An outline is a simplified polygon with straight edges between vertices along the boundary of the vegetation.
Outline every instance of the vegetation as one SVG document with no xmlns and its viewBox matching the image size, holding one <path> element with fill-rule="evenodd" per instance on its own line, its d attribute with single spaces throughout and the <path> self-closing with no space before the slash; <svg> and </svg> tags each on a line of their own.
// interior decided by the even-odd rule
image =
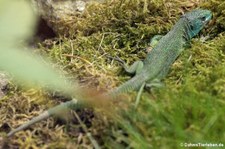
<svg viewBox="0 0 225 149">
<path fill-rule="evenodd" d="M 137 108 L 134 107 L 136 93 L 132 92 L 130 96 L 124 99 L 126 104 L 114 103 L 115 109 L 122 109 L 110 115 L 107 111 L 108 107 L 103 108 L 103 112 L 99 112 L 97 108 L 94 112 L 89 109 L 85 109 L 77 112 L 81 119 L 86 125 L 88 130 L 103 148 L 169 148 L 182 148 L 185 143 L 225 143 L 224 113 L 225 109 L 225 54 L 225 4 L 224 0 L 192 1 L 187 0 L 182 2 L 175 0 L 166 1 L 162 0 L 126 0 L 120 1 L 115 0 L 102 3 L 96 3 L 90 4 L 82 15 L 74 16 L 63 23 L 67 32 L 67 37 L 61 36 L 56 39 L 49 39 L 50 45 L 46 46 L 46 42 L 40 43 L 37 51 L 47 56 L 70 77 L 74 77 L 80 82 L 81 86 L 96 88 L 101 91 L 106 91 L 117 86 L 130 78 L 123 70 L 118 62 L 110 58 L 117 56 L 129 64 L 136 60 L 144 58 L 150 40 L 154 35 L 167 33 L 173 25 L 184 12 L 200 7 L 211 10 L 214 16 L 208 27 L 201 32 L 199 36 L 191 41 L 191 47 L 186 49 L 173 65 L 169 74 L 162 82 L 166 83 L 164 88 L 150 90 L 146 89 Z M 87 134 L 76 119 L 67 123 L 52 118 L 35 125 L 25 131 L 17 133 L 14 137 L 4 142 L 5 146 L 13 148 L 58 148 L 87 148 L 92 146 Z M 2 137 L 11 127 L 15 127 L 56 104 L 64 99 L 55 100 L 56 96 L 51 96 L 47 92 L 36 89 L 22 89 L 12 84 L 6 97 L 0 100 L 0 129 Z"/>
</svg>

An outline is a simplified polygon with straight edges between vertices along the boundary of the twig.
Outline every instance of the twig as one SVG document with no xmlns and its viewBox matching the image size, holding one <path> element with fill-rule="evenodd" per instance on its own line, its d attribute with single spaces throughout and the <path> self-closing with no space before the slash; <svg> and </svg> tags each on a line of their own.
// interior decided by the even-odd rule
<svg viewBox="0 0 225 149">
<path fill-rule="evenodd" d="M 96 140 L 94 139 L 90 132 L 88 132 L 88 130 L 86 126 L 81 120 L 79 116 L 78 116 L 76 112 L 74 112 L 75 116 L 80 124 L 81 124 L 81 126 L 86 133 L 89 139 L 95 148 L 96 149 L 100 149 L 100 147 Z"/>
</svg>

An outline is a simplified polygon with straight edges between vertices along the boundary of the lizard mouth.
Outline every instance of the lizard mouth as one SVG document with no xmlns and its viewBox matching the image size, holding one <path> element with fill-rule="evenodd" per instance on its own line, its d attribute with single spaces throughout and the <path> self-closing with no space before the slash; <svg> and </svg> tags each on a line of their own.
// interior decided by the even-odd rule
<svg viewBox="0 0 225 149">
<path fill-rule="evenodd" d="M 208 24 L 209 20 L 210 21 L 212 17 L 211 13 L 209 16 L 208 14 L 208 18 L 207 16 L 204 22 L 204 24 Z"/>
</svg>

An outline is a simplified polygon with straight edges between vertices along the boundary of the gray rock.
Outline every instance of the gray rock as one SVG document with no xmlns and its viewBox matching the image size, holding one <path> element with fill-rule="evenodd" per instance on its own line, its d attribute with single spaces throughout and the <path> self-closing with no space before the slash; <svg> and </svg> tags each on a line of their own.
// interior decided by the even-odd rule
<svg viewBox="0 0 225 149">
<path fill-rule="evenodd" d="M 1 72 L 0 73 L 0 98 L 2 98 L 5 94 L 4 90 L 6 89 L 8 84 L 9 84 L 9 79 L 7 75 Z"/>
<path fill-rule="evenodd" d="M 85 10 L 86 4 L 94 0 L 32 0 L 32 3 L 36 12 L 41 16 L 41 18 L 45 20 L 49 26 L 50 27 L 53 29 L 56 34 L 58 34 L 62 35 L 67 34 L 68 30 L 66 26 L 64 25 L 72 19 L 74 15 L 80 14 Z"/>
</svg>

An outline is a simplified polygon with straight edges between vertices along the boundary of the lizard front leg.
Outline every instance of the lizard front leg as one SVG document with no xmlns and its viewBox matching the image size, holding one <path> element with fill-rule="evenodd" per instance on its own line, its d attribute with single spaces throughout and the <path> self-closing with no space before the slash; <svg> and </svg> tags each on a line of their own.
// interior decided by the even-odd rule
<svg viewBox="0 0 225 149">
<path fill-rule="evenodd" d="M 164 35 L 156 35 L 150 40 L 149 47 L 146 48 L 146 51 L 149 52 L 155 47 L 156 47 L 159 41 L 163 36 Z"/>
</svg>

